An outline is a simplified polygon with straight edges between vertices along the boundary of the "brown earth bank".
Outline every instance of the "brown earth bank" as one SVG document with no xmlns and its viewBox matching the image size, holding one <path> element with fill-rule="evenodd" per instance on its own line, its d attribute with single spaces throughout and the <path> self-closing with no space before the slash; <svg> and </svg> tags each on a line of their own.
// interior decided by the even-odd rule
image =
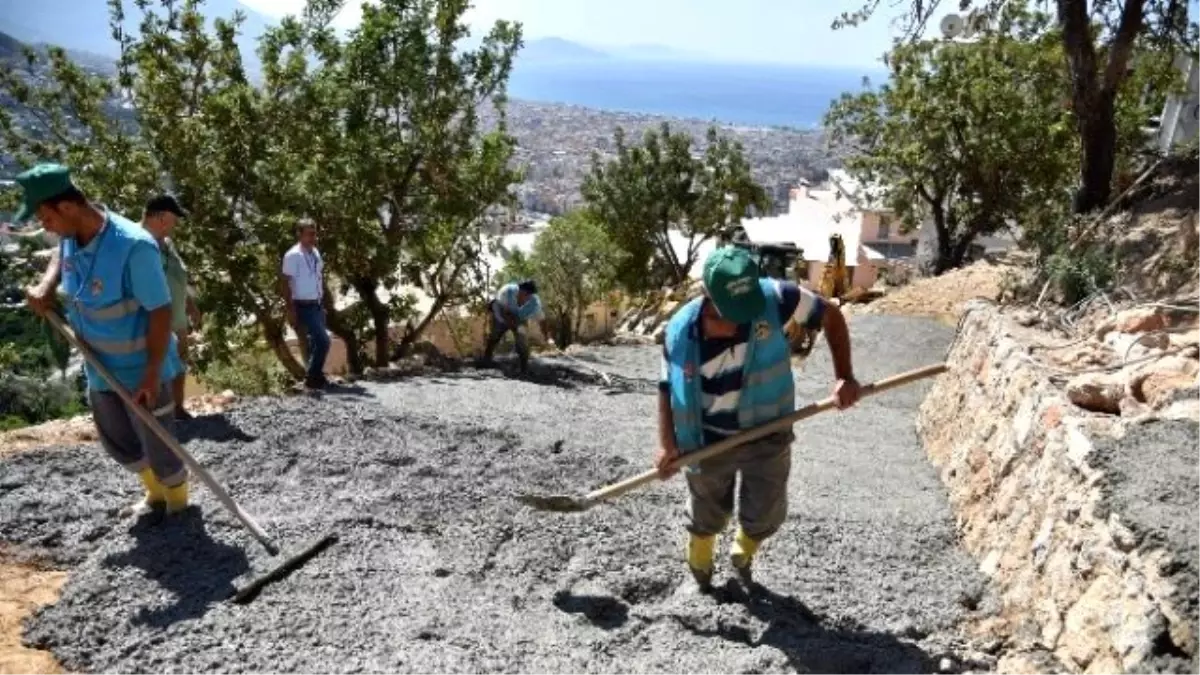
<svg viewBox="0 0 1200 675">
<path fill-rule="evenodd" d="M 25 647 L 21 642 L 25 618 L 38 608 L 56 601 L 68 573 L 62 571 L 43 569 L 34 563 L 6 562 L 6 552 L 0 549 L 0 675 L 14 675 L 20 673 L 63 673 L 63 669 L 49 652 Z"/>
</svg>

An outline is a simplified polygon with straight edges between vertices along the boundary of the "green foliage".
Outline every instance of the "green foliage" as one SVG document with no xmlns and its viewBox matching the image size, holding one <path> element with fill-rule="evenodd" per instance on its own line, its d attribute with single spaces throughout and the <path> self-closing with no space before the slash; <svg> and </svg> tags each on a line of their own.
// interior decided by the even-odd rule
<svg viewBox="0 0 1200 675">
<path fill-rule="evenodd" d="M 502 126 L 486 134 L 478 125 L 478 106 L 504 106 L 506 83 L 521 39 L 519 25 L 497 21 L 477 48 L 460 49 L 468 0 L 384 0 L 365 6 L 362 23 L 343 37 L 330 26 L 342 0 L 309 0 L 301 17 L 289 17 L 267 32 L 259 44 L 264 80 L 259 87 L 249 81 L 235 40 L 242 17 L 205 19 L 200 0 L 135 1 L 145 14 L 137 35 L 123 33 L 124 7 L 120 0 L 110 0 L 115 36 L 122 48 L 118 82 L 87 76 L 58 52 L 52 50 L 48 77 L 23 77 L 9 70 L 0 75 L 0 91 L 34 112 L 35 128 L 19 128 L 8 113 L 0 114 L 0 143 L 15 150 L 22 164 L 50 157 L 68 162 L 91 197 L 132 215 L 153 191 L 167 187 L 178 193 L 192 215 L 176 232 L 177 243 L 192 273 L 206 319 L 203 338 L 211 361 L 231 363 L 241 326 L 255 325 L 270 349 L 294 378 L 304 371 L 283 345 L 286 326 L 279 270 L 281 254 L 294 242 L 294 226 L 305 216 L 317 222 L 333 300 L 352 291 L 355 300 L 342 310 L 329 308 L 329 328 L 346 342 L 351 370 L 363 367 L 363 356 L 385 363 L 390 354 L 389 329 L 393 321 L 406 327 L 402 343 L 412 342 L 442 308 L 475 297 L 489 280 L 477 268 L 483 252 L 481 231 L 510 200 L 509 189 L 521 176 L 509 166 L 515 143 Z M 414 316 L 415 300 L 400 289 L 401 279 L 432 297 L 434 306 L 423 316 Z M 136 109 L 136 125 L 111 115 L 119 91 Z"/>
<path fill-rule="evenodd" d="M 622 286 L 633 293 L 665 283 L 678 283 L 686 279 L 697 258 L 699 246 L 728 228 L 756 209 L 763 212 L 770 206 L 766 191 L 754 181 L 741 144 L 717 133 L 716 127 L 708 129 L 706 151 L 699 157 L 693 156 L 692 137 L 686 133 L 673 133 L 667 123 L 646 132 L 640 145 L 629 145 L 621 128 L 614 133 L 615 157 L 605 162 L 594 152 L 591 170 L 580 188 L 590 211 L 625 254 L 617 273 Z M 681 233 L 687 243 L 683 257 L 679 256 L 670 242 L 672 230 Z"/>
<path fill-rule="evenodd" d="M 539 291 L 548 320 L 557 327 L 558 344 L 565 346 L 574 340 L 581 329 L 586 310 L 616 288 L 617 273 L 624 255 L 593 215 L 583 209 L 553 219 L 537 238 L 528 257 L 516 251 L 508 260 L 501 276 L 506 281 L 527 278 L 537 279 Z"/>
<path fill-rule="evenodd" d="M 1098 292 L 1109 288 L 1115 277 L 1117 262 L 1110 248 L 1099 244 L 1080 248 L 1076 254 L 1065 248 L 1049 256 L 1044 265 L 1045 277 L 1058 292 L 1064 304 L 1073 305 Z"/>
<path fill-rule="evenodd" d="M 208 390 L 215 392 L 230 390 L 241 396 L 265 396 L 278 394 L 285 390 L 288 382 L 288 374 L 281 365 L 279 360 L 254 335 L 242 333 L 242 347 L 234 358 L 227 362 L 209 362 L 198 375 L 199 381 L 203 383 Z"/>
<path fill-rule="evenodd" d="M 15 428 L 40 423 L 48 420 L 77 415 L 86 412 L 85 392 L 77 380 L 50 379 L 40 376 L 25 376 L 6 372 L 0 375 L 0 430 Z"/>
<path fill-rule="evenodd" d="M 885 186 L 879 197 L 895 212 L 908 232 L 929 221 L 937 232 L 939 249 L 932 269 L 936 274 L 960 265 L 976 237 L 1004 229 L 1010 221 L 1025 223 L 1054 221 L 1068 193 L 1078 151 L 1068 111 L 1062 105 L 1065 81 L 1062 52 L 1041 15 L 1012 12 L 1004 17 L 1003 29 L 969 44 L 923 41 L 898 45 L 888 56 L 892 79 L 882 86 L 856 94 L 844 94 L 824 117 L 833 144 L 847 152 L 846 169 L 865 184 Z"/>
<path fill-rule="evenodd" d="M 1064 53 L 1064 68 L 1069 74 L 1061 93 L 1069 104 L 1080 149 L 1077 167 L 1078 187 L 1071 207 L 1075 213 L 1086 213 L 1106 205 L 1113 189 L 1114 173 L 1120 170 L 1130 151 L 1142 143 L 1139 133 L 1130 129 L 1143 126 L 1155 109 L 1138 110 L 1147 91 L 1143 85 L 1158 80 L 1149 101 L 1159 105 L 1168 82 L 1177 82 L 1179 76 L 1165 65 L 1177 53 L 1195 57 L 1200 26 L 1189 15 L 1189 3 L 1170 0 L 1061 0 L 1055 4 L 1055 33 Z M 952 4 L 941 0 L 904 0 L 900 16 L 893 18 L 893 26 L 898 28 L 897 44 L 918 40 L 940 11 L 972 11 L 991 17 L 1030 13 L 1049 4 L 1030 0 L 960 0 Z M 881 0 L 866 0 L 859 10 L 844 13 L 834 21 L 834 29 L 855 26 L 869 19 L 879 8 Z"/>
</svg>

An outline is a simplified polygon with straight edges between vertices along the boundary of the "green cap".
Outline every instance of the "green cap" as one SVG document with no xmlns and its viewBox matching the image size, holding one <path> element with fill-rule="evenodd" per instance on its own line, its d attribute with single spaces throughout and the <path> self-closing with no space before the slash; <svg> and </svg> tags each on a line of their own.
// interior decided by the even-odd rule
<svg viewBox="0 0 1200 675">
<path fill-rule="evenodd" d="M 15 180 L 23 189 L 23 202 L 14 219 L 18 223 L 24 222 L 34 215 L 37 209 L 43 202 L 62 194 L 74 187 L 67 167 L 57 163 L 42 163 L 18 175 Z"/>
<path fill-rule="evenodd" d="M 708 296 L 723 319 L 740 324 L 748 323 L 764 311 L 766 303 L 759 281 L 759 266 L 745 247 L 727 246 L 714 250 L 705 261 L 703 271 L 703 282 Z"/>
</svg>

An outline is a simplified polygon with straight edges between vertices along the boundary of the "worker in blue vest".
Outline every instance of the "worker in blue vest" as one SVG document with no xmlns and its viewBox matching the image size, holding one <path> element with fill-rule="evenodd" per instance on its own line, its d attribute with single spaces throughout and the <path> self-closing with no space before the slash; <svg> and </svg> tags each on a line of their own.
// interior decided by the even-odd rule
<svg viewBox="0 0 1200 675">
<path fill-rule="evenodd" d="M 68 168 L 57 164 L 40 164 L 16 177 L 25 198 L 16 218 L 18 223 L 35 215 L 47 230 L 61 237 L 57 255 L 39 283 L 27 291 L 28 305 L 41 315 L 52 310 L 59 282 L 71 327 L 139 405 L 149 410 L 166 430 L 173 433 L 174 409 L 171 381 L 183 370 L 172 329 L 171 297 L 155 238 L 137 224 L 90 201 L 72 181 Z M 130 411 L 90 363 L 85 366 L 89 403 L 102 446 L 116 461 L 139 477 L 145 489 L 145 498 L 122 513 L 127 515 L 163 511 L 176 514 L 188 505 L 188 474 L 181 460 Z"/>
<path fill-rule="evenodd" d="M 659 450 L 654 461 L 664 478 L 672 474 L 671 465 L 680 456 L 739 432 L 763 425 L 794 412 L 795 400 L 790 348 L 784 327 L 789 320 L 824 331 L 832 353 L 836 380 L 834 391 L 840 409 L 855 404 L 860 390 L 853 374 L 848 326 L 838 307 L 793 282 L 760 277 L 758 266 L 747 249 L 728 245 L 712 252 L 703 264 L 703 295 L 685 304 L 667 324 L 658 399 Z M 688 565 L 701 590 L 711 590 L 716 539 L 733 516 L 736 495 L 739 522 L 731 549 L 731 566 L 745 584 L 751 583 L 751 563 L 762 542 L 776 532 L 785 520 L 793 434 L 790 429 L 689 467 L 685 473 L 689 490 Z"/>
<path fill-rule="evenodd" d="M 542 333 L 550 346 L 554 346 L 554 340 L 550 335 L 548 326 L 536 284 L 532 279 L 507 284 L 500 288 L 493 300 L 489 302 L 490 329 L 483 359 L 483 363 L 491 363 L 495 349 L 508 330 L 513 332 L 521 371 L 525 371 L 528 365 L 529 349 L 525 328 L 525 323 L 532 320 L 539 322 Z"/>
</svg>

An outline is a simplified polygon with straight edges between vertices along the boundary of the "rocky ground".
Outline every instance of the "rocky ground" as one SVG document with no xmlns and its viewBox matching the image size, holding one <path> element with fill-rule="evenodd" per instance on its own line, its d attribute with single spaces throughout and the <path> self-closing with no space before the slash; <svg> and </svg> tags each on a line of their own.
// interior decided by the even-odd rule
<svg viewBox="0 0 1200 675">
<path fill-rule="evenodd" d="M 513 493 L 585 491 L 646 469 L 653 441 L 653 380 L 658 369 L 656 347 L 608 347 L 586 354 L 596 366 L 621 376 L 615 389 L 567 362 L 540 358 L 536 376 L 526 381 L 470 369 L 429 377 L 355 385 L 322 396 L 242 401 L 225 413 L 203 416 L 184 430 L 188 446 L 280 541 L 294 548 L 327 531 L 338 532 L 342 540 L 247 606 L 221 602 L 233 586 L 269 568 L 273 560 L 200 488 L 195 509 L 171 523 L 117 521 L 115 510 L 137 497 L 135 482 L 115 469 L 95 445 L 35 450 L 0 457 L 0 529 L 11 546 L 6 557 L 45 561 L 70 570 L 61 598 L 28 621 L 26 642 L 50 650 L 67 669 L 81 671 L 327 671 L 926 672 L 989 668 L 990 662 L 961 638 L 960 626 L 994 608 L 976 564 L 959 546 L 943 489 L 914 435 L 914 415 L 927 383 L 868 399 L 855 411 L 822 415 L 798 427 L 789 523 L 764 549 L 756 577 L 763 584 L 748 595 L 721 576 L 714 596 L 698 595 L 681 563 L 683 487 L 677 479 L 579 515 L 533 512 L 512 500 Z M 929 320 L 866 316 L 853 321 L 859 375 L 865 381 L 941 359 L 952 331 Z M 801 402 L 825 397 L 831 376 L 826 350 L 819 348 L 797 380 Z"/>
</svg>

